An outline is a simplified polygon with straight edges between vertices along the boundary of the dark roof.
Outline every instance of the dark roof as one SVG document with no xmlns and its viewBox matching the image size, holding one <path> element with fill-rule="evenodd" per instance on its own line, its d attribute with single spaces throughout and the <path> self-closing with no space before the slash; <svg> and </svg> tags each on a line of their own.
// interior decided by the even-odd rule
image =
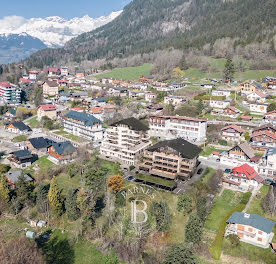
<svg viewBox="0 0 276 264">
<path fill-rule="evenodd" d="M 30 138 L 29 141 L 35 149 L 47 148 L 48 147 L 51 145 L 51 141 L 42 137 L 38 137 L 36 138 Z"/>
<path fill-rule="evenodd" d="M 24 124 L 24 123 L 20 121 L 21 122 L 15 122 L 11 123 L 13 126 L 21 131 L 26 131 L 24 130 L 31 131 L 32 131 L 30 127 L 29 126 Z"/>
<path fill-rule="evenodd" d="M 94 99 L 97 101 L 100 102 L 106 102 L 106 99 L 103 97 L 99 97 Z"/>
<path fill-rule="evenodd" d="M 178 139 L 168 140 L 162 141 L 148 148 L 149 151 L 155 151 L 165 147 L 169 147 L 180 153 L 180 155 L 184 158 L 192 159 L 196 157 L 202 150 L 202 149 L 195 145 L 181 138 L 176 138 Z"/>
<path fill-rule="evenodd" d="M 56 152 L 60 155 L 69 155 L 75 152 L 76 152 L 76 148 L 74 147 L 70 141 L 67 141 L 63 142 L 53 143 L 52 145 Z"/>
<path fill-rule="evenodd" d="M 14 155 L 19 159 L 33 158 L 31 157 L 33 157 L 30 151 L 26 150 L 21 150 L 17 151 L 10 153 Z"/>
<path fill-rule="evenodd" d="M 146 131 L 150 129 L 139 120 L 133 117 L 125 119 L 124 119 L 120 121 L 116 122 L 110 125 L 112 126 L 116 126 L 121 124 L 126 125 L 132 130 L 139 131 Z"/>
<path fill-rule="evenodd" d="M 93 126 L 95 122 L 101 124 L 101 121 L 93 116 L 93 115 L 81 112 L 71 110 L 71 111 L 66 114 L 65 117 L 71 118 L 82 122 L 87 126 Z"/>
<path fill-rule="evenodd" d="M 263 217 L 256 214 L 248 214 L 240 212 L 234 212 L 226 222 L 229 223 L 233 223 L 251 226 L 269 234 L 272 230 L 274 228 L 275 222 L 266 218 Z"/>
<path fill-rule="evenodd" d="M 121 92 L 127 92 L 128 90 L 128 89 L 120 87 L 113 87 L 113 89 Z"/>
<path fill-rule="evenodd" d="M 16 114 L 16 109 L 12 108 L 9 108 L 8 111 L 9 113 L 15 116 Z"/>
<path fill-rule="evenodd" d="M 14 171 L 6 173 L 5 176 L 8 178 L 14 183 L 18 182 L 19 178 L 19 177 L 23 176 L 26 182 L 31 182 L 33 181 L 33 177 L 32 179 L 28 174 L 24 174 L 22 170 L 16 170 L 18 171 Z"/>
</svg>

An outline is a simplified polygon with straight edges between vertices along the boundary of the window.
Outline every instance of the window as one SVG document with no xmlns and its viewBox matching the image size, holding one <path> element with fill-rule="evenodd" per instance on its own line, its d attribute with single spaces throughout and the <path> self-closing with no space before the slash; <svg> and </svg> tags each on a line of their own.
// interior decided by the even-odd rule
<svg viewBox="0 0 276 264">
<path fill-rule="evenodd" d="M 262 239 L 263 238 L 258 237 L 257 240 L 258 241 L 260 241 L 261 243 Z"/>
<path fill-rule="evenodd" d="M 249 226 L 248 230 L 249 232 L 253 232 L 253 228 L 250 228 Z"/>
<path fill-rule="evenodd" d="M 264 233 L 262 231 L 258 231 L 258 234 L 262 235 Z"/>
</svg>

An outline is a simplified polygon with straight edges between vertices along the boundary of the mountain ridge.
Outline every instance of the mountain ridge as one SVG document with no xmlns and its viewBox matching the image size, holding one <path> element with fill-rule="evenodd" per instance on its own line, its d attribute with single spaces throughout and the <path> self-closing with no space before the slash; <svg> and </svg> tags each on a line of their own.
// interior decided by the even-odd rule
<svg viewBox="0 0 276 264">
<path fill-rule="evenodd" d="M 273 0 L 200 0 L 133 0 L 124 9 L 122 13 L 109 23 L 89 32 L 84 33 L 68 41 L 63 48 L 42 50 L 32 55 L 23 62 L 28 67 L 40 67 L 50 65 L 79 63 L 83 61 L 94 61 L 98 59 L 110 60 L 116 57 L 124 57 L 136 54 L 145 54 L 159 49 L 174 48 L 184 50 L 192 49 L 211 56 L 218 50 L 224 50 L 215 56 L 223 57 L 235 54 L 240 54 L 244 57 L 264 54 L 266 56 L 275 55 L 276 39 L 276 22 L 274 18 L 276 7 Z"/>
<path fill-rule="evenodd" d="M 108 16 L 103 16 L 96 18 L 92 18 L 85 14 L 83 17 L 75 17 L 71 19 L 66 19 L 58 16 L 54 16 L 43 18 L 35 18 L 25 19 L 21 17 L 14 17 L 15 21 L 17 19 L 19 23 L 17 21 L 6 23 L 0 20 L 0 34 L 21 34 L 25 32 L 32 37 L 40 39 L 47 47 L 51 48 L 55 48 L 62 47 L 67 42 L 71 39 L 85 32 L 90 31 L 111 21 L 119 15 L 123 11 L 111 12 Z M 9 22 L 9 16 L 3 19 L 8 22 Z"/>
</svg>

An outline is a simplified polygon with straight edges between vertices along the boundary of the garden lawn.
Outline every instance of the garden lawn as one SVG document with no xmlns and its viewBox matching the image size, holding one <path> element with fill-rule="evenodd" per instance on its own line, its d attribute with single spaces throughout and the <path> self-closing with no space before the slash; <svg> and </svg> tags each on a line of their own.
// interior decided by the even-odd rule
<svg viewBox="0 0 276 264">
<path fill-rule="evenodd" d="M 152 64 L 144 64 L 140 66 L 132 67 L 116 68 L 106 73 L 101 74 L 94 76 L 100 79 L 105 77 L 110 78 L 114 78 L 118 80 L 128 80 L 126 81 L 134 80 L 138 80 L 139 78 L 140 77 L 144 75 L 149 75 L 152 67 Z"/>
<path fill-rule="evenodd" d="M 34 117 L 27 121 L 27 122 L 30 126 L 32 128 L 38 128 L 40 126 L 40 122 L 38 121 L 36 116 L 34 116 Z"/>
<path fill-rule="evenodd" d="M 48 159 L 48 155 L 46 155 L 41 157 L 34 163 L 37 164 L 38 164 L 40 168 L 45 169 L 49 168 L 55 164 Z"/>
<path fill-rule="evenodd" d="M 256 196 L 255 196 L 252 201 L 247 211 L 247 213 L 257 214 L 273 220 L 276 221 L 276 216 L 266 215 L 263 210 L 262 205 L 262 201 L 266 194 L 268 193 L 270 186 L 264 185 L 263 185 L 260 190 L 261 196 L 259 200 Z"/>
<path fill-rule="evenodd" d="M 235 73 L 234 78 L 237 80 L 247 80 L 251 79 L 260 80 L 265 77 L 268 76 L 272 76 L 276 75 L 276 70 L 248 70 L 244 72 L 239 72 Z"/>
<path fill-rule="evenodd" d="M 239 204 L 241 200 L 242 194 L 241 192 L 237 192 L 225 189 L 221 196 L 217 196 L 214 201 L 209 215 L 207 219 L 205 224 L 205 228 L 214 231 L 218 231 L 219 227 L 219 226 L 225 215 Z"/>
<path fill-rule="evenodd" d="M 63 194 L 66 195 L 69 189 L 72 188 L 76 188 L 76 189 L 80 187 L 81 186 L 80 175 L 77 175 L 71 178 L 65 173 L 61 173 L 58 177 L 57 175 L 57 181 L 58 185 L 62 190 Z"/>
<path fill-rule="evenodd" d="M 251 261 L 255 261 L 257 263 L 275 264 L 276 262 L 276 254 L 272 253 L 270 248 L 266 249 L 261 248 L 253 245 L 247 244 L 249 243 L 240 242 L 240 246 L 236 247 L 231 246 L 227 239 L 224 239 L 223 250 L 223 254 L 228 255 L 230 255 L 236 257 L 245 258 Z"/>
<path fill-rule="evenodd" d="M 23 142 L 27 140 L 27 136 L 25 135 L 21 135 L 14 137 L 12 140 L 12 142 L 16 143 L 21 142 Z"/>
<path fill-rule="evenodd" d="M 217 148 L 210 146 L 209 146 L 205 147 L 205 148 L 200 154 L 200 156 L 207 157 L 212 154 L 213 151 L 222 151 L 224 150 L 215 149 Z"/>
</svg>

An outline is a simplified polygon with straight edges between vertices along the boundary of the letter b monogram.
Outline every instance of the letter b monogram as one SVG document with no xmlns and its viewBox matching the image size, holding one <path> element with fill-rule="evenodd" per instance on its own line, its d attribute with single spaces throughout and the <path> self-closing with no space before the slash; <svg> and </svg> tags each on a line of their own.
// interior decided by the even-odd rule
<svg viewBox="0 0 276 264">
<path fill-rule="evenodd" d="M 148 218 L 148 214 L 146 213 L 147 205 L 145 201 L 141 200 L 133 200 L 135 201 L 131 201 L 131 222 L 136 223 L 134 224 L 138 224 L 145 223 L 146 222 Z M 144 206 L 143 209 L 137 209 L 137 206 L 138 202 L 142 202 Z M 138 221 L 137 217 L 140 213 L 141 214 L 143 215 L 143 219 L 142 221 Z"/>
</svg>

